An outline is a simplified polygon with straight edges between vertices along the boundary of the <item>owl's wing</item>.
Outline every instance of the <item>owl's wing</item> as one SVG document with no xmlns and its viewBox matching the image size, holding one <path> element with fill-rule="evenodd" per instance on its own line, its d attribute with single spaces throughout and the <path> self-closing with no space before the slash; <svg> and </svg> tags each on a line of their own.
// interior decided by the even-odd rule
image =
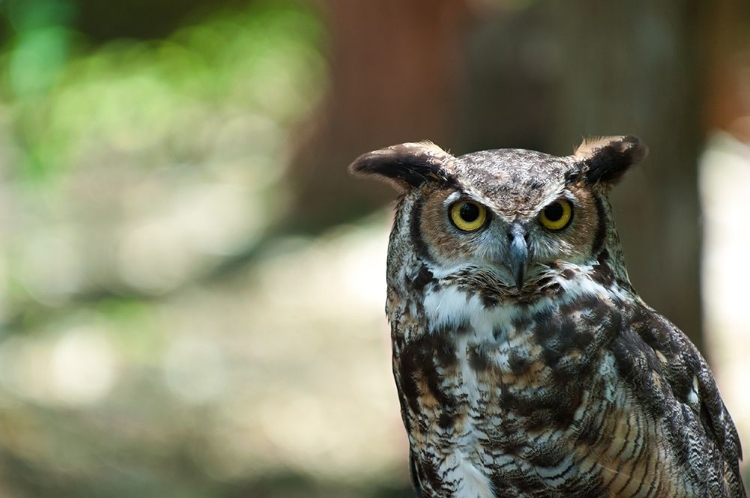
<svg viewBox="0 0 750 498">
<path fill-rule="evenodd" d="M 620 372 L 632 387 L 635 395 L 648 412 L 666 421 L 668 443 L 677 460 L 685 463 L 694 481 L 702 488 L 700 496 L 717 497 L 746 497 L 740 474 L 739 465 L 742 455 L 738 433 L 720 395 L 714 378 L 705 360 L 683 332 L 665 318 L 649 308 L 644 307 L 630 326 L 625 328 L 615 342 L 614 351 L 620 365 Z"/>
</svg>

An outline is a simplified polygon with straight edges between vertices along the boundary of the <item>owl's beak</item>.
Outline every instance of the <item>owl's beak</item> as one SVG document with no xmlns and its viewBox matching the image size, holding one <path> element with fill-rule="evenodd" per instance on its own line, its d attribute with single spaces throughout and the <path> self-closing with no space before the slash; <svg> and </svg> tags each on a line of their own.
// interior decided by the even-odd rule
<svg viewBox="0 0 750 498">
<path fill-rule="evenodd" d="M 527 234 L 526 230 L 520 222 L 516 221 L 511 224 L 508 231 L 509 247 L 509 255 L 508 266 L 513 276 L 516 286 L 519 291 L 522 289 L 524 283 L 528 254 L 528 247 L 526 238 Z"/>
</svg>

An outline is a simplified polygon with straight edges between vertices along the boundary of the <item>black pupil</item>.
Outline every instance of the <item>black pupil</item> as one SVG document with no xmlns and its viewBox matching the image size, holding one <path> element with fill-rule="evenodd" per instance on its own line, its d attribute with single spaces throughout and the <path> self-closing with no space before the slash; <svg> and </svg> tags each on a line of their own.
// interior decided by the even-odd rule
<svg viewBox="0 0 750 498">
<path fill-rule="evenodd" d="M 545 208 L 544 213 L 546 218 L 551 221 L 554 222 L 558 221 L 562 218 L 564 211 L 562 204 L 559 202 L 550 205 Z"/>
<path fill-rule="evenodd" d="M 470 223 L 478 219 L 480 214 L 479 208 L 473 204 L 465 203 L 461 205 L 460 212 L 460 217 L 465 221 Z"/>
</svg>

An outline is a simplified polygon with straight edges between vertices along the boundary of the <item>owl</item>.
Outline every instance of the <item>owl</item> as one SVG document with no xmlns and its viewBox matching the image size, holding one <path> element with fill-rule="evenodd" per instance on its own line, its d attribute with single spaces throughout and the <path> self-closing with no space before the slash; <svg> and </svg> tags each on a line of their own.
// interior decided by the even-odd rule
<svg viewBox="0 0 750 498">
<path fill-rule="evenodd" d="M 349 167 L 354 175 L 385 180 L 400 192 L 388 250 L 386 311 L 391 327 L 393 369 L 410 448 L 411 477 L 418 496 L 474 498 L 529 497 L 746 497 L 739 471 L 741 451 L 738 435 L 705 360 L 684 334 L 640 298 L 629 281 L 608 198 L 609 191 L 632 165 L 647 156 L 647 147 L 633 136 L 617 136 L 585 141 L 571 156 L 559 157 L 522 149 L 488 150 L 455 157 L 429 142 L 407 143 L 364 154 Z"/>
</svg>

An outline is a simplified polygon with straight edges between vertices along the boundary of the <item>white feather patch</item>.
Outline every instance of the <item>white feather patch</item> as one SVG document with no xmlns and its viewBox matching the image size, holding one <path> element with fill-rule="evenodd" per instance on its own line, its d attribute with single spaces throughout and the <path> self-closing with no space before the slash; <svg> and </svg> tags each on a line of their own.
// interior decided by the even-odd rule
<svg viewBox="0 0 750 498">
<path fill-rule="evenodd" d="M 425 296 L 424 303 L 424 308 L 428 318 L 433 327 L 454 327 L 462 323 L 468 322 L 471 316 L 481 311 L 474 306 L 469 307 L 469 298 L 467 294 L 455 287 L 444 287 L 436 291 L 428 291 Z"/>
<path fill-rule="evenodd" d="M 698 406 L 700 401 L 699 396 L 699 385 L 697 377 L 693 375 L 693 384 L 691 389 L 688 395 L 688 401 L 691 405 Z"/>
<path fill-rule="evenodd" d="M 447 457 L 443 464 L 446 471 L 446 480 L 458 482 L 457 497 L 476 498 L 494 498 L 494 493 L 489 479 L 480 471 L 476 468 L 473 464 L 460 450 L 457 450 Z"/>
</svg>

